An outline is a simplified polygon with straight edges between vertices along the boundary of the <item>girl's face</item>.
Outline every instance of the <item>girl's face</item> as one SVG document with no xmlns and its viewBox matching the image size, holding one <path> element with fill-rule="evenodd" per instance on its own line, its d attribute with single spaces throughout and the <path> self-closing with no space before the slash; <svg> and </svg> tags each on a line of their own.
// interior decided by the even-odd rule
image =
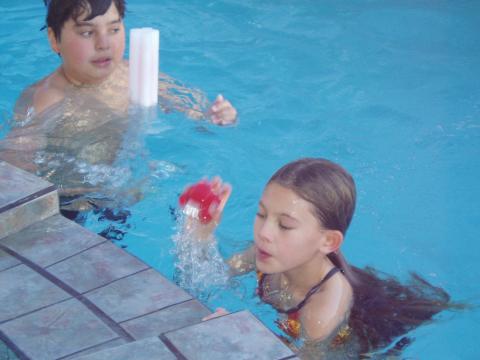
<svg viewBox="0 0 480 360">
<path fill-rule="evenodd" d="M 320 249 L 320 244 L 324 236 L 324 232 L 318 220 L 313 214 L 313 206 L 291 190 L 275 183 L 270 183 L 266 188 L 259 203 L 259 207 L 254 226 L 254 234 L 256 254 L 256 263 L 257 269 L 264 273 L 278 273 L 301 269 L 301 267 L 313 261 L 318 261 L 318 257 L 323 255 Z"/>
<path fill-rule="evenodd" d="M 83 13 L 77 20 L 69 19 L 64 25 L 61 31 L 61 35 L 59 39 L 55 39 L 53 31 L 49 30 L 49 37 L 53 50 L 61 54 L 63 62 L 63 69 L 68 80 L 77 84 L 96 84 L 100 83 L 109 77 L 122 60 L 125 46 L 125 32 L 123 22 L 113 1 L 111 5 L 106 13 L 87 21 L 85 19 L 89 13 Z"/>
</svg>

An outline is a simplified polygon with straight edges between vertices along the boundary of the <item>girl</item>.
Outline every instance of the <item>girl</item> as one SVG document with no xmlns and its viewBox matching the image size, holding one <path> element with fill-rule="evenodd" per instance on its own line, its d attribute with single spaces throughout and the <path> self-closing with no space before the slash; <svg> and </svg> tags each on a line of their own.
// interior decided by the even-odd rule
<svg viewBox="0 0 480 360">
<path fill-rule="evenodd" d="M 353 179 L 341 166 L 324 159 L 305 158 L 289 163 L 277 171 L 268 182 L 262 195 L 254 224 L 254 245 L 245 252 L 234 256 L 228 262 L 233 273 L 238 274 L 251 270 L 257 270 L 258 282 L 257 292 L 260 298 L 278 310 L 280 317 L 277 323 L 304 358 L 318 358 L 322 356 L 358 359 L 360 354 L 387 346 L 395 339 L 449 306 L 449 295 L 414 274 L 412 287 L 403 286 L 392 278 L 383 278 L 371 269 L 363 270 L 349 266 L 344 259 L 340 249 L 355 209 L 356 191 Z M 231 187 L 217 178 L 211 182 L 212 189 L 221 199 L 219 206 L 212 213 L 213 221 L 206 225 L 196 224 L 199 237 L 209 238 L 220 218 L 231 191 Z M 392 347 L 399 350 L 409 342 L 408 338 L 402 338 Z M 224 310 L 220 308 L 214 315 L 225 314 Z"/>
</svg>

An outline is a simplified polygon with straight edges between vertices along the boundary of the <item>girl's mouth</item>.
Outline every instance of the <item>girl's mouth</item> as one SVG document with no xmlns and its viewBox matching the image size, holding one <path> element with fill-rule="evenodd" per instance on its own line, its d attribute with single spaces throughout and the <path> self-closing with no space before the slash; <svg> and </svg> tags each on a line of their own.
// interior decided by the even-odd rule
<svg viewBox="0 0 480 360">
<path fill-rule="evenodd" d="M 257 247 L 256 250 L 256 260 L 259 261 L 265 261 L 272 257 L 273 256 L 269 253 Z"/>
</svg>

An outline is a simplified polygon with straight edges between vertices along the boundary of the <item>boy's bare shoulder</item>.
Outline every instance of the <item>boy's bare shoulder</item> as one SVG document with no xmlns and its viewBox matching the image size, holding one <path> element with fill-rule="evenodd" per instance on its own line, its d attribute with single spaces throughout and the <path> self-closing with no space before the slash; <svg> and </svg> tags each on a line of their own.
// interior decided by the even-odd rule
<svg viewBox="0 0 480 360">
<path fill-rule="evenodd" d="M 45 78 L 34 84 L 33 101 L 33 106 L 37 114 L 39 114 L 49 107 L 59 102 L 65 98 L 65 88 L 67 84 L 66 80 L 57 73 L 59 72 L 54 72 Z"/>
<path fill-rule="evenodd" d="M 34 110 L 35 114 L 39 114 L 51 106 L 63 100 L 65 96 L 65 87 L 67 84 L 65 80 L 56 71 L 26 88 L 21 94 L 15 105 L 14 113 L 17 120 L 23 120 L 27 114 Z"/>
</svg>

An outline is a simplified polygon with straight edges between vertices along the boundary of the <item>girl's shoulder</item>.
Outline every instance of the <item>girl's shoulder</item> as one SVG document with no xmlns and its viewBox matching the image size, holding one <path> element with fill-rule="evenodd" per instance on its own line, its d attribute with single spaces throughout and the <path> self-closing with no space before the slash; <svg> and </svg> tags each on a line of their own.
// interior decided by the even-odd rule
<svg viewBox="0 0 480 360">
<path fill-rule="evenodd" d="M 305 337 L 312 340 L 322 340 L 329 337 L 343 324 L 348 320 L 353 301 L 353 290 L 347 279 L 339 273 L 323 284 L 322 288 L 310 297 L 308 302 L 303 307 L 300 312 L 300 319 Z"/>
</svg>

